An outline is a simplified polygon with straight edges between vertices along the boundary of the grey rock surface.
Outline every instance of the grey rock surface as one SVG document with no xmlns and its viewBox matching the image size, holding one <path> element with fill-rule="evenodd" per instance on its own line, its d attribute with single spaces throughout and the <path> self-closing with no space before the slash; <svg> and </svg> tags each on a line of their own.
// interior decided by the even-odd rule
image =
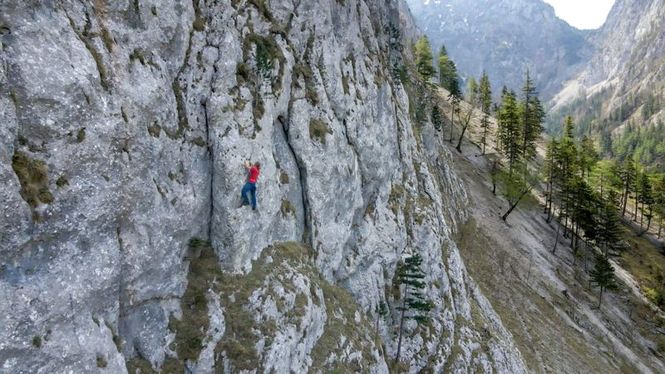
<svg viewBox="0 0 665 374">
<path fill-rule="evenodd" d="M 375 362 L 368 371 L 387 372 L 386 360 L 396 354 L 396 303 L 390 291 L 397 261 L 413 250 L 425 257 L 428 292 L 435 304 L 431 326 L 422 329 L 409 322 L 402 357 L 412 373 L 428 367 L 434 371 L 524 372 L 522 357 L 491 307 L 467 274 L 452 237 L 457 222 L 465 217 L 466 194 L 450 166 L 451 160 L 431 126 L 411 124 L 408 93 L 391 72 L 391 63 L 403 63 L 415 29 L 403 5 L 374 0 L 318 1 L 69 1 L 3 1 L 0 5 L 0 164 L 2 204 L 0 250 L 0 314 L 0 371 L 13 373 L 127 371 L 125 362 L 140 358 L 156 369 L 175 356 L 170 320 L 183 318 L 181 299 L 187 286 L 190 238 L 209 239 L 225 273 L 248 277 L 265 249 L 275 242 L 301 241 L 315 249 L 310 265 L 329 283 L 345 288 L 357 302 L 354 323 L 371 332 L 379 303 L 391 305 L 389 316 L 379 318 L 378 330 L 386 349 L 378 349 L 369 333 L 360 335 Z M 276 331 L 253 332 L 273 345 L 257 347 L 264 370 L 314 370 L 312 354 L 332 325 L 331 310 L 321 307 L 321 292 L 314 290 L 295 329 L 284 323 Z M 205 373 L 221 367 L 234 371 L 229 351 L 214 349 L 236 317 L 212 291 L 207 297 L 210 325 L 206 342 L 196 362 L 186 362 L 191 371 Z M 308 289 L 310 275 L 299 276 L 303 269 L 276 273 L 288 280 L 273 280 L 256 289 L 243 310 L 253 316 L 281 321 L 285 316 L 259 300 L 263 292 L 278 284 L 287 284 L 279 294 L 287 301 Z M 239 192 L 246 176 L 241 163 L 248 159 L 261 162 L 258 212 L 239 207 Z M 359 355 L 357 345 L 341 345 L 326 359 L 328 365 L 347 363 Z"/>
</svg>

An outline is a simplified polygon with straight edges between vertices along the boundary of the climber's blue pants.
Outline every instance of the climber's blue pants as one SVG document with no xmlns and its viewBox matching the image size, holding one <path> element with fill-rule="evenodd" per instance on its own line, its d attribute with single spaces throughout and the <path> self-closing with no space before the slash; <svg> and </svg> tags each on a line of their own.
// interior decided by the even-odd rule
<svg viewBox="0 0 665 374">
<path fill-rule="evenodd" d="M 247 182 L 242 189 L 241 195 L 242 197 L 242 201 L 243 205 L 247 205 L 250 203 L 247 194 L 251 194 L 251 203 L 252 209 L 256 209 L 256 185 L 253 183 Z"/>
</svg>

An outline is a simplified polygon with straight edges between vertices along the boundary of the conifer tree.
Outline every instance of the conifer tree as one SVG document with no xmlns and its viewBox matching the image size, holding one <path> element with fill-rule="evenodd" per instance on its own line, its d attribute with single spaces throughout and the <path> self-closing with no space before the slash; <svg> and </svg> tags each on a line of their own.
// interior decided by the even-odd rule
<svg viewBox="0 0 665 374">
<path fill-rule="evenodd" d="M 439 71 L 439 82 L 440 86 L 450 92 L 452 91 L 452 84 L 453 78 L 456 78 L 456 67 L 454 63 L 447 54 L 445 46 L 442 45 L 440 50 L 438 59 Z"/>
<path fill-rule="evenodd" d="M 596 191 L 599 195 L 600 199 L 605 199 L 610 192 L 614 196 L 618 196 L 622 191 L 622 182 L 620 178 L 620 168 L 614 160 L 600 160 L 593 168 L 590 175 L 591 184 L 596 187 Z M 621 201 L 617 201 L 617 206 L 621 208 Z"/>
<path fill-rule="evenodd" d="M 639 204 L 641 200 L 641 194 L 642 190 L 641 187 L 642 175 L 644 172 L 638 163 L 636 166 L 636 170 L 635 179 L 633 185 L 635 207 L 633 215 L 633 221 L 637 222 L 638 213 L 639 209 Z"/>
<path fill-rule="evenodd" d="M 467 102 L 471 104 L 472 108 L 473 107 L 479 106 L 479 100 L 480 96 L 479 87 L 478 83 L 474 77 L 470 77 L 468 82 L 467 85 L 467 93 L 466 91 L 467 98 Z"/>
<path fill-rule="evenodd" d="M 524 84 L 522 89 L 523 97 L 521 104 L 521 131 L 522 141 L 520 153 L 522 154 L 526 161 L 532 160 L 536 153 L 536 142 L 540 137 L 543 130 L 543 122 L 545 113 L 537 94 L 536 88 L 528 70 L 527 70 Z"/>
<path fill-rule="evenodd" d="M 486 151 L 486 146 L 488 139 L 490 122 L 489 118 L 492 102 L 492 98 L 491 87 L 488 75 L 484 71 L 479 84 L 479 92 L 481 105 L 481 109 L 483 114 L 481 121 L 482 134 L 481 138 L 482 148 L 482 154 L 484 155 Z"/>
<path fill-rule="evenodd" d="M 576 146 L 574 140 L 574 125 L 572 117 L 566 117 L 564 125 L 564 133 L 561 139 L 557 154 L 560 171 L 557 181 L 560 194 L 560 219 L 563 217 L 564 237 L 568 228 L 568 224 L 575 202 L 576 202 L 574 193 L 578 167 L 578 155 Z"/>
<path fill-rule="evenodd" d="M 607 199 L 600 199 L 599 204 L 598 212 L 596 220 L 597 224 L 596 231 L 596 236 L 595 240 L 596 244 L 603 254 L 605 256 L 609 256 L 609 251 L 618 249 L 620 240 L 620 225 L 618 212 L 615 206 L 615 201 L 616 193 L 609 191 Z"/>
<path fill-rule="evenodd" d="M 504 88 L 502 96 L 502 106 L 499 108 L 498 119 L 499 130 L 497 135 L 501 153 L 507 158 L 509 174 L 511 177 L 516 166 L 520 162 L 521 156 L 521 142 L 519 122 L 519 115 L 517 101 L 514 93 Z"/>
<path fill-rule="evenodd" d="M 647 218 L 647 226 L 644 232 L 648 232 L 650 228 L 653 215 L 653 206 L 654 200 L 652 188 L 649 176 L 646 172 L 641 174 L 639 182 L 639 199 L 636 203 L 636 208 L 637 210 L 637 205 L 642 204 L 640 209 L 641 213 L 640 223 L 640 227 L 643 227 L 643 221 L 646 214 Z"/>
<path fill-rule="evenodd" d="M 555 191 L 555 179 L 558 174 L 557 154 L 558 148 L 558 143 L 556 139 L 551 139 L 546 146 L 546 152 L 543 165 L 543 175 L 546 184 L 545 199 L 545 209 L 544 213 L 548 215 L 546 220 L 548 223 L 551 221 Z"/>
<path fill-rule="evenodd" d="M 599 156 L 592 139 L 586 136 L 584 136 L 581 141 L 580 146 L 580 165 L 582 173 L 582 178 L 588 177 L 591 171 L 595 165 L 599 160 Z"/>
<path fill-rule="evenodd" d="M 659 218 L 659 227 L 657 236 L 660 240 L 662 233 L 663 225 L 663 221 L 665 218 L 665 174 L 661 174 L 656 178 L 656 182 L 654 184 L 654 212 Z"/>
<path fill-rule="evenodd" d="M 402 305 L 396 308 L 401 312 L 400 319 L 398 345 L 396 357 L 396 362 L 399 362 L 401 351 L 401 347 L 403 332 L 403 326 L 406 319 L 413 319 L 419 324 L 426 323 L 429 319 L 428 315 L 433 306 L 431 302 L 426 298 L 423 291 L 426 287 L 424 280 L 425 274 L 421 267 L 423 258 L 417 253 L 405 258 L 403 263 L 398 266 L 397 273 L 397 280 L 401 289 Z"/>
<path fill-rule="evenodd" d="M 571 209 L 572 243 L 573 252 L 576 256 L 579 247 L 580 231 L 584 232 L 584 237 L 589 240 L 595 240 L 597 235 L 597 229 L 596 220 L 594 215 L 596 206 L 595 197 L 590 187 L 581 177 L 577 176 L 574 180 L 573 194 L 574 198 Z"/>
<path fill-rule="evenodd" d="M 637 172 L 635 166 L 633 162 L 629 160 L 625 160 L 622 164 L 620 168 L 620 178 L 622 182 L 623 188 L 623 192 L 621 202 L 622 217 L 626 214 L 627 203 L 631 193 L 634 192 L 634 183 L 637 177 Z"/>
<path fill-rule="evenodd" d="M 442 129 L 443 121 L 443 117 L 441 111 L 438 106 L 438 105 L 434 104 L 432 109 L 431 120 L 433 125 L 436 130 L 440 132 Z"/>
<path fill-rule="evenodd" d="M 595 266 L 590 273 L 592 283 L 596 284 L 600 288 L 598 308 L 600 308 L 602 303 L 602 297 L 605 290 L 617 289 L 617 284 L 615 279 L 614 270 L 606 256 L 601 254 L 596 254 L 596 262 Z"/>
<path fill-rule="evenodd" d="M 433 58 L 430 44 L 428 39 L 426 36 L 422 36 L 416 43 L 414 49 L 416 68 L 421 77 L 427 82 L 431 79 L 435 71 L 433 65 Z"/>
</svg>

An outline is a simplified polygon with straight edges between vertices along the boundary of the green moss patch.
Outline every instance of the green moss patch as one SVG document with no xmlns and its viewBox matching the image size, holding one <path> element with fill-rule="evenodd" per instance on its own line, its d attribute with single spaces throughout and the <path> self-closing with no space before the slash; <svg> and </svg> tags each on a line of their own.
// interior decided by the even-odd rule
<svg viewBox="0 0 665 374">
<path fill-rule="evenodd" d="M 147 127 L 148 132 L 152 137 L 159 138 L 159 137 L 161 133 L 161 126 L 156 122 L 155 122 Z"/>
<path fill-rule="evenodd" d="M 69 185 L 69 183 L 68 178 L 64 176 L 60 176 L 56 181 L 56 184 L 58 188 L 62 188 L 68 185 Z"/>
<path fill-rule="evenodd" d="M 78 130 L 77 134 L 76 139 L 78 143 L 82 143 L 85 140 L 86 136 L 85 128 L 82 128 Z"/>
<path fill-rule="evenodd" d="M 23 199 L 34 209 L 41 203 L 45 204 L 49 204 L 53 202 L 53 196 L 49 190 L 48 181 L 47 166 L 43 161 L 30 158 L 27 154 L 17 151 L 12 158 L 12 167 L 19 180 L 21 187 L 20 193 Z"/>
<path fill-rule="evenodd" d="M 309 127 L 309 134 L 311 139 L 317 139 L 321 144 L 326 144 L 326 135 L 334 133 L 324 121 L 317 119 L 311 119 Z"/>
<path fill-rule="evenodd" d="M 280 210 L 283 217 L 285 217 L 290 216 L 288 215 L 294 216 L 296 212 L 295 208 L 292 204 L 288 199 L 283 199 L 282 201 Z"/>
<path fill-rule="evenodd" d="M 189 250 L 192 255 L 189 270 L 187 288 L 181 300 L 182 318 L 171 317 L 169 327 L 176 335 L 171 347 L 177 354 L 180 361 L 191 360 L 196 360 L 204 346 L 204 341 L 209 325 L 208 311 L 206 294 L 214 285 L 215 280 L 221 277 L 218 260 L 209 242 L 194 238 L 189 242 Z"/>
<path fill-rule="evenodd" d="M 363 317 L 360 324 L 356 323 L 355 315 L 358 307 L 351 295 L 343 289 L 327 282 L 313 264 L 314 252 L 302 243 L 290 242 L 276 244 L 265 249 L 259 259 L 253 263 L 252 271 L 244 275 L 227 274 L 220 271 L 217 257 L 209 242 L 194 238 L 190 242 L 187 257 L 191 260 L 187 288 L 181 300 L 182 315 L 180 319 L 172 317 L 169 326 L 176 336 L 170 348 L 178 355 L 166 359 L 159 373 L 183 373 L 185 361 L 197 359 L 206 342 L 210 322 L 208 318 L 208 292 L 219 294 L 225 317 L 225 333 L 215 348 L 215 364 L 217 372 L 222 372 L 222 365 L 229 365 L 232 372 L 247 370 L 263 371 L 261 353 L 255 348 L 262 338 L 268 350 L 279 329 L 277 320 L 270 318 L 259 320 L 249 308 L 248 300 L 257 290 L 274 299 L 281 314 L 298 324 L 308 309 L 308 303 L 320 304 L 317 294 L 319 288 L 324 293 L 327 316 L 325 331 L 311 353 L 313 362 L 311 372 L 366 372 L 368 363 L 374 361 L 372 353 L 376 343 L 372 333 L 372 324 Z M 155 373 L 149 362 L 138 356 L 126 362 L 129 373 Z M 305 292 L 297 290 L 291 282 L 293 272 L 305 275 L 310 280 L 310 287 Z M 295 297 L 290 306 L 275 290 L 282 288 Z M 343 352 L 354 352 L 353 356 L 346 356 Z M 336 359 L 328 360 L 332 354 L 336 355 Z"/>
<path fill-rule="evenodd" d="M 105 357 L 101 355 L 97 355 L 96 362 L 97 367 L 100 368 L 106 368 L 108 365 L 108 363 Z"/>
<path fill-rule="evenodd" d="M 279 180 L 281 184 L 289 184 L 289 177 L 287 173 L 283 170 L 280 170 L 280 175 Z"/>
<path fill-rule="evenodd" d="M 191 143 L 200 147 L 205 147 L 207 144 L 207 142 L 200 136 L 197 137 L 191 140 Z"/>
</svg>

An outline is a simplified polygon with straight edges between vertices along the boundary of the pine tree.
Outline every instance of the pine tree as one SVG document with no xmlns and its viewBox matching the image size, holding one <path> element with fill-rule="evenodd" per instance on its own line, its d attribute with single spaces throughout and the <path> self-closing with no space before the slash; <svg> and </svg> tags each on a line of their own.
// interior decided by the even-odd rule
<svg viewBox="0 0 665 374">
<path fill-rule="evenodd" d="M 523 96 L 523 100 L 520 105 L 521 107 L 521 131 L 522 141 L 520 154 L 521 153 L 526 161 L 531 161 L 536 154 L 536 142 L 540 137 L 543 130 L 543 122 L 545 113 L 537 94 L 536 88 L 528 70 L 527 69 L 524 85 L 522 89 Z"/>
<path fill-rule="evenodd" d="M 596 263 L 590 274 L 592 282 L 600 288 L 598 308 L 600 308 L 602 303 L 602 298 L 604 290 L 611 290 L 617 288 L 617 284 L 615 279 L 614 270 L 606 256 L 601 254 L 596 254 Z"/>
<path fill-rule="evenodd" d="M 642 191 L 640 183 L 641 183 L 643 171 L 639 164 L 636 167 L 636 171 L 634 183 L 633 187 L 634 195 L 635 207 L 633 215 L 633 221 L 637 222 L 638 213 L 639 209 L 639 203 L 641 200 L 641 193 Z"/>
<path fill-rule="evenodd" d="M 573 190 L 574 202 L 571 210 L 572 234 L 572 246 L 573 252 L 576 256 L 579 247 L 580 233 L 580 229 L 587 240 L 595 240 L 597 236 L 597 228 L 595 216 L 594 216 L 596 205 L 595 197 L 591 188 L 579 175 L 575 180 Z"/>
<path fill-rule="evenodd" d="M 589 177 L 588 176 L 595 165 L 599 160 L 599 156 L 592 139 L 586 136 L 584 136 L 581 141 L 580 146 L 580 165 L 582 173 L 583 178 Z"/>
<path fill-rule="evenodd" d="M 555 184 L 555 179 L 558 174 L 558 165 L 556 161 L 556 157 L 558 149 L 558 143 L 555 139 L 551 139 L 546 146 L 546 152 L 543 165 L 543 175 L 546 184 L 545 199 L 546 197 L 545 205 L 545 209 L 544 213 L 547 214 L 547 222 L 551 222 L 555 190 L 554 188 Z"/>
<path fill-rule="evenodd" d="M 508 159 L 508 169 L 511 177 L 516 166 L 520 162 L 521 156 L 521 136 L 519 124 L 519 115 L 517 101 L 514 93 L 504 89 L 502 96 L 502 104 L 499 110 L 498 119 L 499 130 L 497 135 L 501 153 Z"/>
<path fill-rule="evenodd" d="M 620 224 L 618 212 L 615 206 L 615 193 L 609 191 L 607 199 L 601 199 L 598 203 L 598 211 L 596 219 L 596 235 L 595 240 L 596 244 L 605 256 L 609 255 L 610 250 L 615 250 L 619 248 L 619 244 L 621 237 Z"/>
<path fill-rule="evenodd" d="M 653 215 L 653 206 L 654 200 L 652 188 L 650 179 L 646 172 L 641 174 L 639 182 L 639 199 L 636 203 L 636 205 L 640 203 L 643 205 L 640 209 L 641 213 L 640 223 L 640 227 L 643 227 L 643 221 L 646 214 L 647 218 L 647 226 L 644 232 L 648 232 L 650 228 Z"/>
<path fill-rule="evenodd" d="M 665 218 L 665 174 L 661 174 L 655 178 L 655 182 L 653 186 L 654 202 L 653 204 L 654 208 L 653 208 L 655 215 L 657 215 L 659 219 L 659 227 L 657 236 L 660 240 L 662 233 L 663 225 L 663 221 Z"/>
<path fill-rule="evenodd" d="M 478 83 L 474 77 L 471 77 L 468 82 L 467 85 L 467 90 L 466 94 L 467 96 L 467 102 L 473 107 L 479 106 L 479 100 L 480 96 L 479 87 Z"/>
<path fill-rule="evenodd" d="M 459 81 L 456 68 L 454 63 L 449 60 L 451 76 L 448 83 L 450 88 L 449 92 L 449 99 L 451 102 L 451 122 L 449 142 L 452 143 L 453 137 L 454 119 L 454 115 L 457 113 L 459 117 L 461 97 L 461 91 L 459 85 Z"/>
<path fill-rule="evenodd" d="M 426 287 L 424 280 L 425 274 L 421 268 L 423 259 L 418 253 L 405 258 L 404 262 L 398 266 L 397 273 L 397 280 L 400 287 L 403 287 L 402 296 L 402 305 L 396 308 L 401 312 L 400 319 L 398 345 L 396 357 L 396 362 L 399 362 L 400 357 L 403 332 L 403 327 L 405 319 L 413 319 L 419 324 L 425 323 L 429 320 L 428 313 L 433 307 L 432 303 L 426 298 L 423 291 Z"/>
<path fill-rule="evenodd" d="M 620 168 L 620 178 L 622 182 L 623 186 L 623 192 L 621 201 L 622 205 L 621 208 L 623 217 L 626 213 L 627 203 L 631 193 L 634 192 L 634 183 L 637 177 L 637 172 L 634 163 L 628 160 L 623 162 Z"/>
<path fill-rule="evenodd" d="M 489 118 L 492 102 L 492 96 L 491 87 L 488 75 L 484 71 L 479 84 L 480 99 L 483 116 L 481 120 L 482 135 L 481 139 L 482 147 L 482 154 L 484 155 L 486 151 L 486 146 L 488 139 L 490 122 Z"/>
<path fill-rule="evenodd" d="M 622 182 L 620 178 L 620 169 L 616 162 L 612 160 L 603 160 L 596 163 L 596 164 L 591 171 L 589 178 L 596 191 L 601 199 L 605 199 L 611 192 L 614 196 L 618 196 L 622 191 Z M 621 201 L 617 201 L 617 206 L 621 208 Z"/>
<path fill-rule="evenodd" d="M 431 48 L 428 38 L 426 36 L 422 36 L 416 43 L 414 49 L 416 68 L 418 72 L 421 76 L 426 82 L 430 80 L 434 74 L 433 59 Z"/>
<path fill-rule="evenodd" d="M 564 133 L 561 139 L 557 154 L 560 171 L 557 181 L 559 191 L 560 219 L 563 218 L 564 235 L 565 237 L 568 228 L 568 224 L 575 202 L 576 202 L 574 192 L 578 174 L 578 152 L 574 140 L 574 125 L 572 117 L 566 117 L 564 125 Z"/>
<path fill-rule="evenodd" d="M 433 125 L 436 130 L 440 132 L 442 129 L 443 121 L 443 117 L 441 111 L 438 106 L 438 105 L 434 104 L 432 109 L 431 120 Z"/>
<path fill-rule="evenodd" d="M 439 53 L 438 61 L 439 69 L 439 82 L 440 86 L 450 92 L 452 91 L 452 87 L 451 87 L 453 79 L 456 77 L 456 68 L 453 62 L 447 54 L 445 47 L 443 44 Z"/>
</svg>

